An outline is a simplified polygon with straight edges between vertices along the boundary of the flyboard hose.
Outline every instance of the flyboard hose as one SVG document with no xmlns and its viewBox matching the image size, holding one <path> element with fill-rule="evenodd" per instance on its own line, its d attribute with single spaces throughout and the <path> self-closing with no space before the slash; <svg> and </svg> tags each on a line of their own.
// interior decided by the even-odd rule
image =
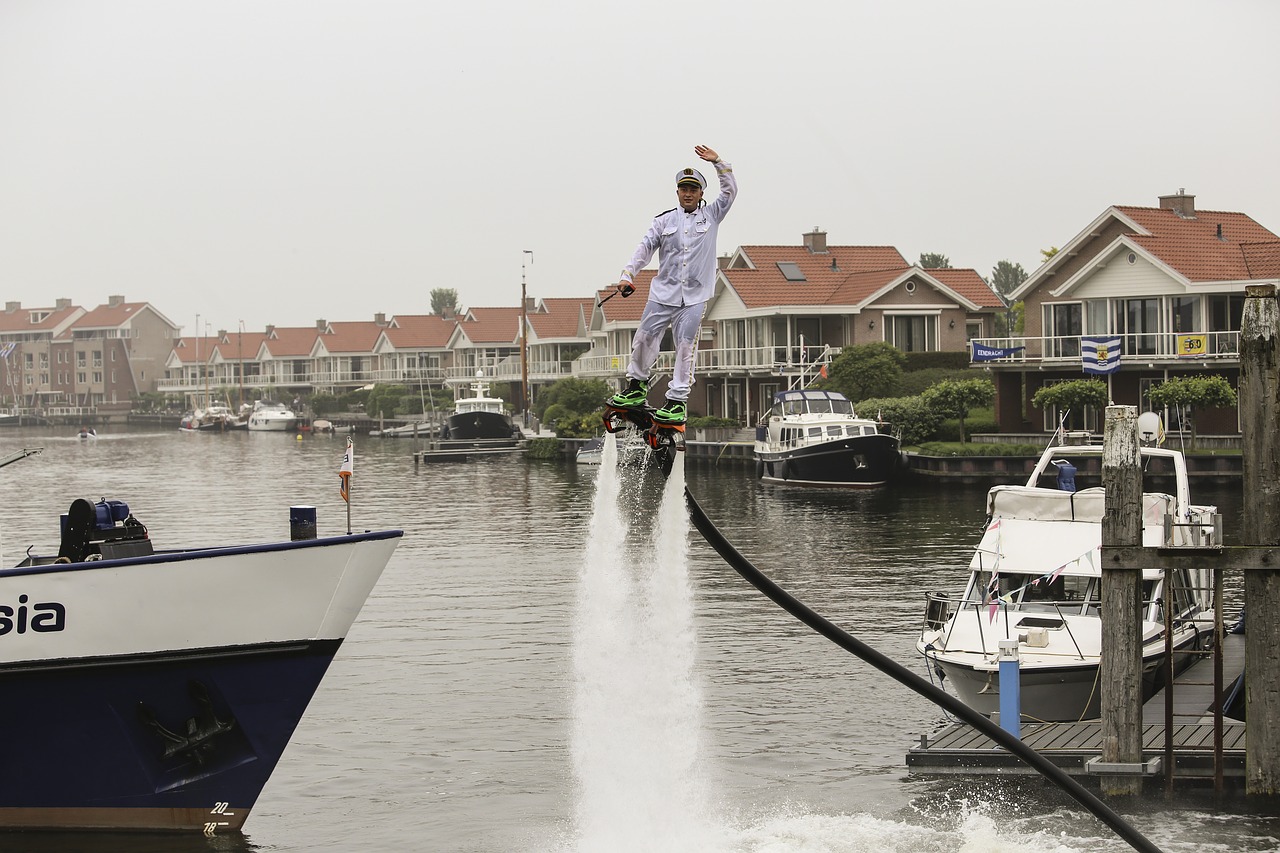
<svg viewBox="0 0 1280 853">
<path fill-rule="evenodd" d="M 905 667 L 833 624 L 789 594 L 739 553 L 707 517 L 687 487 L 685 494 L 693 524 L 717 553 L 740 575 L 783 609 L 822 636 L 948 711 L 1025 762 L 1035 770 L 1056 784 L 1135 849 L 1144 853 L 1161 853 L 1160 849 L 1097 797 L 1078 783 L 1060 768 L 983 715 Z"/>
</svg>

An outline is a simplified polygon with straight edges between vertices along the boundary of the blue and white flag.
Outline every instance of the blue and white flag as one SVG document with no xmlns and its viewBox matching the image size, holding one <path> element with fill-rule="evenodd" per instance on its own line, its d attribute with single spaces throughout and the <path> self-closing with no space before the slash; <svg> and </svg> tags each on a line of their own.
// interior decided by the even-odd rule
<svg viewBox="0 0 1280 853">
<path fill-rule="evenodd" d="M 14 350 L 16 346 L 16 342 L 8 342 L 0 345 L 0 358 L 7 359 Z"/>
<path fill-rule="evenodd" d="M 1021 351 L 1025 350 L 1025 346 L 1002 348 L 988 346 L 974 341 L 972 345 L 972 362 L 979 362 L 992 361 L 1010 357 Z"/>
<path fill-rule="evenodd" d="M 1104 337 L 1083 337 L 1081 340 L 1083 372 L 1091 374 L 1109 374 L 1116 371 L 1120 367 L 1121 347 L 1121 336 L 1106 336 Z"/>
</svg>

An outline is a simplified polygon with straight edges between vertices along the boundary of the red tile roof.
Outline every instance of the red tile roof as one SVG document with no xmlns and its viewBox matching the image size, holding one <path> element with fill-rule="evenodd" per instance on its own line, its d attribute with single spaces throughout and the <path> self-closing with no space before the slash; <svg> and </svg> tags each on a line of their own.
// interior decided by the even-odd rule
<svg viewBox="0 0 1280 853">
<path fill-rule="evenodd" d="M 826 305 L 851 276 L 865 273 L 895 271 L 900 274 L 910 266 L 896 248 L 889 246 L 829 246 L 826 253 L 813 253 L 803 246 L 742 246 L 735 252 L 730 264 L 723 272 L 748 308 L 763 308 L 776 305 Z M 788 281 L 779 267 L 778 263 L 795 263 L 804 277 L 804 281 Z M 884 281 L 891 280 L 895 275 L 889 275 Z"/>
<path fill-rule="evenodd" d="M 375 343 L 385 327 L 371 321 L 336 321 L 328 323 L 328 331 L 317 336 L 327 352 L 331 354 L 345 353 L 358 354 L 367 354 L 372 352 Z"/>
<path fill-rule="evenodd" d="M 398 349 L 445 348 L 458 321 L 454 319 L 445 319 L 442 315 L 431 314 L 429 315 L 396 315 L 389 326 L 383 330 L 389 342 Z"/>
<path fill-rule="evenodd" d="M 72 325 L 76 329 L 111 329 L 118 328 L 124 325 L 143 309 L 148 307 L 148 303 L 144 302 L 126 303 L 121 302 L 115 305 L 101 305 L 89 311 Z"/>
<path fill-rule="evenodd" d="M 559 338 L 577 338 L 580 327 L 580 323 L 584 316 L 588 318 L 595 302 L 591 299 L 573 298 L 547 298 L 540 301 L 539 307 L 546 309 L 532 312 L 527 315 L 534 337 L 545 340 Z"/>
<path fill-rule="evenodd" d="M 944 268 L 942 269 L 925 269 L 924 273 L 938 280 L 959 295 L 980 306 L 996 308 L 1003 307 L 1003 303 L 995 292 L 973 268 Z"/>
<path fill-rule="evenodd" d="M 520 323 L 520 309 L 516 307 L 470 308 L 458 326 L 473 344 L 489 344 L 497 346 L 514 346 L 518 338 Z"/>
<path fill-rule="evenodd" d="M 219 344 L 219 338 L 215 336 L 188 336 L 177 339 L 171 354 L 184 364 L 208 363 Z M 257 354 L 256 350 L 251 351 L 246 349 L 246 358 L 254 358 Z"/>
<path fill-rule="evenodd" d="M 313 327 L 277 327 L 263 340 L 263 346 L 274 358 L 291 357 L 309 357 L 319 332 Z"/>
<path fill-rule="evenodd" d="M 85 310 L 75 305 L 60 309 L 50 307 L 32 308 L 20 307 L 13 311 L 0 312 L 0 334 L 18 332 L 28 332 L 54 329 L 64 322 L 73 314 Z M 47 315 L 37 322 L 32 323 L 32 316 Z"/>
<path fill-rule="evenodd" d="M 1271 260 L 1280 249 L 1268 245 L 1280 245 L 1280 238 L 1243 213 L 1201 210 L 1196 212 L 1194 218 L 1184 218 L 1171 210 L 1159 208 L 1116 206 L 1116 210 L 1151 233 L 1130 235 L 1130 239 L 1190 281 L 1204 282 L 1244 280 L 1275 277 L 1276 264 Z M 1251 258 L 1262 271 L 1255 270 Z M 1252 244 L 1246 252 L 1243 244 Z"/>
</svg>

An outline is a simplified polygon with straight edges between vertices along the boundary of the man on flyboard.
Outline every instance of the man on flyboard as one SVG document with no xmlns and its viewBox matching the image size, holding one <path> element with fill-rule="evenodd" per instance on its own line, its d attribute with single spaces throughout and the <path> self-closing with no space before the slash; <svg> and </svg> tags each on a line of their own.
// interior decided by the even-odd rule
<svg viewBox="0 0 1280 853">
<path fill-rule="evenodd" d="M 697 169 L 685 168 L 676 173 L 677 207 L 657 215 L 624 269 L 616 290 L 626 298 L 633 290 L 635 275 L 649 263 L 655 251 L 659 254 L 659 267 L 653 279 L 639 327 L 635 333 L 630 361 L 627 370 L 628 386 L 608 400 L 608 405 L 622 409 L 646 407 L 650 377 L 666 327 L 671 326 L 676 349 L 673 377 L 668 386 L 665 404 L 650 415 L 657 425 L 683 425 L 687 416 L 687 402 L 694 379 L 695 350 L 705 307 L 713 293 L 717 266 L 717 236 L 719 223 L 725 218 L 737 195 L 737 185 L 731 166 L 712 149 L 700 144 L 693 149 L 699 158 L 714 165 L 720 184 L 720 195 L 709 205 L 702 200 L 708 182 Z"/>
</svg>

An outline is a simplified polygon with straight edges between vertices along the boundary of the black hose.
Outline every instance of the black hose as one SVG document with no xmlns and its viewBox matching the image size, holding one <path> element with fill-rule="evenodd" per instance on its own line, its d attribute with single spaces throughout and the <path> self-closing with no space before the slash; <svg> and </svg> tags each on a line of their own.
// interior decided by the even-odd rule
<svg viewBox="0 0 1280 853">
<path fill-rule="evenodd" d="M 745 579 L 791 615 L 827 639 L 953 714 L 1025 762 L 1057 785 L 1135 849 L 1144 853 L 1161 853 L 1160 849 L 1097 797 L 1078 783 L 1060 768 L 980 713 L 830 622 L 790 595 L 740 554 L 707 517 L 687 487 L 685 494 L 693 524 L 717 553 Z"/>
</svg>

